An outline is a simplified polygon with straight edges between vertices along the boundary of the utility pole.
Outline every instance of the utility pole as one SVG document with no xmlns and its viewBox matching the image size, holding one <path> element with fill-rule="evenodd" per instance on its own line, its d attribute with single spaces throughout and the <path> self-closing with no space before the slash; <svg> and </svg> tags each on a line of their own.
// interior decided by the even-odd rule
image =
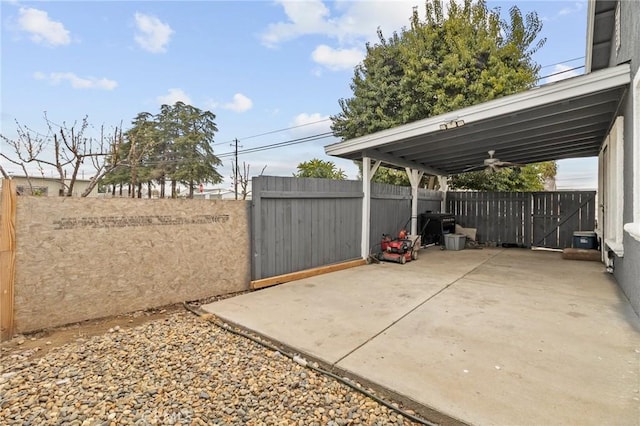
<svg viewBox="0 0 640 426">
<path fill-rule="evenodd" d="M 238 190 L 238 141 L 237 137 L 234 141 L 235 143 L 235 153 L 234 174 L 234 188 L 235 200 L 238 200 L 238 193 L 237 188 Z M 234 146 L 233 144 L 230 146 Z"/>
</svg>

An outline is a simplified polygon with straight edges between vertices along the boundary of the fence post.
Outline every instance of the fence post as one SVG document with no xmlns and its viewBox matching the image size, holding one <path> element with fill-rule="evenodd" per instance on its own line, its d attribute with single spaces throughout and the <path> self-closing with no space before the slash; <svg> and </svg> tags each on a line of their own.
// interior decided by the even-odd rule
<svg viewBox="0 0 640 426">
<path fill-rule="evenodd" d="M 14 290 L 15 268 L 15 226 L 16 204 L 16 190 L 14 182 L 9 179 L 2 179 L 2 189 L 0 225 L 0 341 L 8 340 L 12 338 L 14 333 Z"/>
<path fill-rule="evenodd" d="M 252 237 L 250 245 L 251 247 L 251 281 L 263 278 L 261 267 L 263 259 L 262 258 L 262 243 L 263 239 L 262 218 L 261 216 L 262 212 L 261 199 L 263 192 L 263 188 L 265 180 L 263 176 L 252 177 L 252 206 L 250 222 L 251 222 L 251 233 Z"/>
</svg>

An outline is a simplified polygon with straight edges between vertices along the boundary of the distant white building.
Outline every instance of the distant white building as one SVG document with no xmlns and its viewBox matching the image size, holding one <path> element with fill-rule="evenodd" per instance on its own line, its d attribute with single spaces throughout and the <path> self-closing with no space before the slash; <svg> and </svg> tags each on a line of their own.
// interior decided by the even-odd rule
<svg viewBox="0 0 640 426">
<path fill-rule="evenodd" d="M 193 197 L 195 199 L 211 199 L 232 200 L 236 199 L 235 193 L 232 189 L 222 188 L 210 188 L 212 189 L 203 188 L 201 192 L 197 190 L 194 192 Z M 239 187 L 238 196 L 238 200 L 242 200 L 242 194 Z M 251 198 L 251 193 L 250 191 L 245 199 L 250 200 Z"/>
<path fill-rule="evenodd" d="M 17 193 L 20 195 L 31 195 L 55 197 L 60 195 L 60 192 L 64 189 L 59 180 L 55 178 L 39 177 L 35 177 L 15 176 L 11 177 L 16 186 Z M 90 180 L 77 178 L 74 183 L 72 196 L 76 197 L 80 197 L 89 186 Z M 93 197 L 98 196 L 98 190 L 96 185 L 88 196 Z M 65 184 L 70 185 L 70 179 L 66 179 Z"/>
</svg>

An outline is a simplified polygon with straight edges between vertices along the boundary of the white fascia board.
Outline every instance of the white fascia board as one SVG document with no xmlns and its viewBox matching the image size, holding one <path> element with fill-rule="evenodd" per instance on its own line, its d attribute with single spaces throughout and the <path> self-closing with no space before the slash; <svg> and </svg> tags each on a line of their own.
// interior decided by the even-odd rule
<svg viewBox="0 0 640 426">
<path fill-rule="evenodd" d="M 387 143 L 419 136 L 439 130 L 439 124 L 446 120 L 447 117 L 458 117 L 452 113 L 421 120 L 411 123 L 384 130 L 361 137 L 348 140 L 325 146 L 325 152 L 329 155 L 337 155 L 344 154 L 376 147 Z M 437 121 L 433 120 L 438 117 Z"/>
<path fill-rule="evenodd" d="M 596 0 L 588 0 L 587 20 L 586 37 L 585 64 L 585 74 L 591 73 L 593 49 L 594 26 L 595 20 L 595 12 Z"/>
<path fill-rule="evenodd" d="M 329 155 L 339 156 L 368 150 L 410 138 L 420 136 L 439 131 L 448 131 L 440 129 L 440 125 L 455 120 L 462 120 L 466 125 L 505 115 L 511 115 L 529 109 L 551 104 L 628 84 L 630 80 L 630 64 L 623 64 L 618 66 L 579 76 L 533 88 L 521 93 L 507 96 L 448 113 L 356 138 L 325 146 L 325 152 Z"/>
</svg>

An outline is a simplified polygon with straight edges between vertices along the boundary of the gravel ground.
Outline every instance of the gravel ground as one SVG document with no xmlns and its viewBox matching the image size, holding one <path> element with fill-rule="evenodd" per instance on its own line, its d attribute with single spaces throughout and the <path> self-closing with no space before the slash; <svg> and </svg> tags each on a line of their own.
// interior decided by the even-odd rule
<svg viewBox="0 0 640 426">
<path fill-rule="evenodd" d="M 116 327 L 90 338 L 79 338 L 72 342 L 50 350 L 39 359 L 30 358 L 28 353 L 2 354 L 0 365 L 0 424 L 63 424 L 67 425 L 173 424 L 266 425 L 335 425 L 356 424 L 379 425 L 410 425 L 414 423 L 337 381 L 300 366 L 278 352 L 271 351 L 249 340 L 226 331 L 184 310 L 130 329 Z"/>
</svg>

